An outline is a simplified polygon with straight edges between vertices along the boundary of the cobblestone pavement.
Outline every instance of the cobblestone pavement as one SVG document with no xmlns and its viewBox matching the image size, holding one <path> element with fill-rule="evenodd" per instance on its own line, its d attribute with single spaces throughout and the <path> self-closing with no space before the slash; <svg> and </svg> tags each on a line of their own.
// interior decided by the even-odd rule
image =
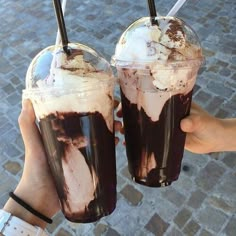
<svg viewBox="0 0 236 236">
<path fill-rule="evenodd" d="M 183 163 L 184 168 L 178 181 L 169 187 L 158 189 L 144 187 L 133 183 L 128 175 L 126 157 L 124 147 L 120 144 L 117 148 L 118 199 L 115 213 L 93 224 L 76 224 L 65 221 L 61 213 L 55 216 L 53 225 L 48 227 L 49 234 L 58 236 L 71 235 L 107 235 L 111 236 L 122 235 L 132 236 L 161 235 L 173 236 L 186 235 L 211 236 L 220 235 L 236 236 L 236 160 L 235 153 L 221 153 L 205 155 L 197 155 L 185 152 Z M 12 0 L 0 0 L 0 145 L 0 208 L 8 197 L 8 192 L 14 189 L 21 175 L 24 161 L 24 150 L 17 121 L 21 106 L 21 92 L 24 87 L 24 80 L 27 68 L 32 58 L 43 48 L 54 43 L 57 28 L 52 1 Z M 198 79 L 194 94 L 194 100 L 206 109 L 212 114 L 222 118 L 236 116 L 236 44 L 235 40 L 236 24 L 236 0 L 209 0 L 205 1 L 189 0 L 180 11 L 178 15 L 190 24 L 198 34 L 201 40 L 206 60 Z M 146 1 L 118 0 L 82 1 L 68 0 L 66 15 L 66 23 L 70 41 L 79 41 L 88 45 L 103 53 L 109 61 L 114 51 L 115 44 L 122 31 L 134 20 L 147 14 Z M 159 14 L 166 14 L 175 1 L 158 0 L 156 3 Z"/>
</svg>

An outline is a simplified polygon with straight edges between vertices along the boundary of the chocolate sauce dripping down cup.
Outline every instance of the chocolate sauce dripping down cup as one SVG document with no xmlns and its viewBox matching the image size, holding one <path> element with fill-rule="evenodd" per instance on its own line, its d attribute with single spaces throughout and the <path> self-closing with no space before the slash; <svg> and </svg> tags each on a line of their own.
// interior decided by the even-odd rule
<svg viewBox="0 0 236 236">
<path fill-rule="evenodd" d="M 117 69 L 120 86 L 125 133 L 126 150 L 128 162 L 129 171 L 133 180 L 138 183 L 152 187 L 158 187 L 167 186 L 178 179 L 181 169 L 186 134 L 181 131 L 180 126 L 181 119 L 188 115 L 190 111 L 193 87 L 196 81 L 198 71 L 202 63 L 203 59 L 201 47 L 197 36 L 193 30 L 184 22 L 178 18 L 170 17 L 156 17 L 157 24 L 153 24 L 151 17 L 143 17 L 130 25 L 120 38 L 116 46 L 115 54 L 112 58 L 112 63 Z"/>
</svg>

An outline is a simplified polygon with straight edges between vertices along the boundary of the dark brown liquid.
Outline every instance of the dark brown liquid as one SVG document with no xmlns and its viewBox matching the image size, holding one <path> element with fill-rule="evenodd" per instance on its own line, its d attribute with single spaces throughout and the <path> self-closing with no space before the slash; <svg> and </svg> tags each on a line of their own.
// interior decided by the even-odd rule
<svg viewBox="0 0 236 236">
<path fill-rule="evenodd" d="M 154 187 L 167 186 L 171 184 L 171 182 L 177 180 L 180 172 L 186 134 L 180 130 L 180 122 L 182 118 L 189 114 L 192 95 L 192 91 L 186 95 L 176 95 L 171 97 L 165 104 L 162 110 L 158 121 L 154 122 L 147 115 L 143 109 L 139 110 L 136 104 L 131 104 L 130 102 L 125 96 L 121 89 L 122 106 L 125 131 L 126 148 L 129 167 L 129 170 L 133 179 L 138 183 Z M 155 168 L 150 168 L 147 163 L 152 163 L 151 158 L 155 159 Z"/>
<path fill-rule="evenodd" d="M 116 175 L 115 152 L 114 135 L 107 127 L 106 123 L 102 115 L 98 112 L 92 113 L 80 113 L 73 112 L 69 113 L 62 113 L 52 114 L 43 119 L 40 120 L 40 127 L 49 163 L 56 187 L 61 203 L 63 212 L 67 219 L 74 222 L 83 222 L 83 223 L 96 221 L 103 216 L 110 214 L 115 209 L 116 203 Z M 86 206 L 82 212 L 75 212 L 75 209 L 70 209 L 67 193 L 67 180 L 65 179 L 62 161 L 68 159 L 69 142 L 75 144 L 82 155 L 91 173 L 91 176 L 97 176 L 97 181 L 96 188 L 94 191 L 94 199 Z M 77 186 L 72 187 L 79 187 L 79 182 Z"/>
</svg>

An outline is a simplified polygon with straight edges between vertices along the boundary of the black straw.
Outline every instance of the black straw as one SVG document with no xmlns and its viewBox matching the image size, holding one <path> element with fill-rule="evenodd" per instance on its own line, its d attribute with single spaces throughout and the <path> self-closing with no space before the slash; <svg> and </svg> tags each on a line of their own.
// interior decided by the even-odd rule
<svg viewBox="0 0 236 236">
<path fill-rule="evenodd" d="M 63 46 L 63 51 L 64 49 L 65 53 L 70 54 L 70 52 L 68 48 L 68 43 L 69 43 L 67 35 L 67 31 L 66 30 L 64 18 L 61 4 L 61 0 L 53 0 L 54 6 L 55 11 L 58 25 L 61 37 L 62 44 Z"/>
<path fill-rule="evenodd" d="M 155 0 L 147 0 L 148 2 L 149 11 L 151 19 L 152 25 L 158 25 L 158 23 L 156 19 L 155 19 L 157 16 L 155 4 Z"/>
</svg>

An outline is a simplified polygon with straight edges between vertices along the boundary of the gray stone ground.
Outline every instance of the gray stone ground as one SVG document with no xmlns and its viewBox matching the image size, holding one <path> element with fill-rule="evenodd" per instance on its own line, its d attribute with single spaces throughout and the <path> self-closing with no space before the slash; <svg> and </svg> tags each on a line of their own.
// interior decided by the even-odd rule
<svg viewBox="0 0 236 236">
<path fill-rule="evenodd" d="M 49 234 L 58 236 L 71 235 L 106 235 L 110 236 L 121 235 L 133 236 L 160 235 L 172 236 L 187 235 L 209 236 L 221 235 L 236 236 L 236 160 L 235 153 L 221 153 L 205 155 L 197 155 L 185 152 L 183 165 L 188 167 L 182 172 L 179 180 L 170 187 L 159 189 L 147 188 L 133 183 L 130 179 L 127 169 L 127 164 L 124 146 L 120 144 L 117 148 L 118 200 L 115 213 L 93 224 L 76 224 L 65 221 L 61 213 L 55 217 L 53 225 L 48 227 Z M 21 106 L 21 92 L 24 87 L 24 80 L 27 68 L 32 58 L 43 48 L 54 43 L 57 27 L 53 7 L 51 1 L 13 0 L 0 0 L 0 136 L 0 206 L 1 208 L 8 197 L 8 192 L 14 189 L 21 175 L 24 161 L 24 150 L 17 121 Z M 194 100 L 206 109 L 212 114 L 222 118 L 227 117 L 235 117 L 236 113 L 236 44 L 235 40 L 236 24 L 236 0 L 209 0 L 205 1 L 189 0 L 180 11 L 178 15 L 190 24 L 198 34 L 202 42 L 206 59 L 206 63 L 201 70 L 194 93 Z M 84 43 L 103 53 L 109 61 L 114 51 L 115 44 L 122 31 L 134 20 L 147 14 L 146 1 L 118 0 L 82 1 L 68 0 L 66 15 L 66 23 L 70 40 Z M 158 0 L 156 3 L 159 14 L 166 14 L 175 1 Z"/>
</svg>

